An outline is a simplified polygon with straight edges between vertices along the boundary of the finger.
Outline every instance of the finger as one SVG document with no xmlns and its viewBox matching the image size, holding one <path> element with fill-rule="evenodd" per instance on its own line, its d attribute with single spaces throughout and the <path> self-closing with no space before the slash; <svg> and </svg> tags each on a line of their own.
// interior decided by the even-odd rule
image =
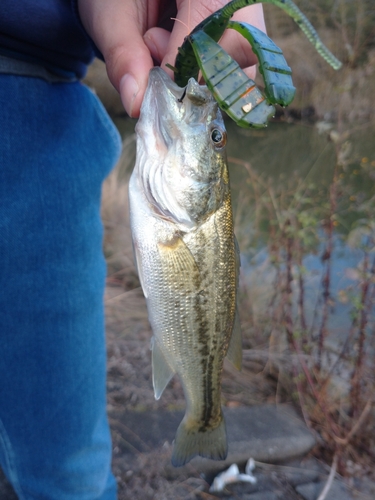
<svg viewBox="0 0 375 500">
<path fill-rule="evenodd" d="M 147 31 L 144 36 L 144 42 L 148 48 L 150 52 L 152 57 L 156 62 L 160 64 L 164 57 L 168 48 L 168 45 L 170 37 L 170 32 L 164 29 L 155 27 Z"/>
<path fill-rule="evenodd" d="M 140 107 L 147 85 L 148 75 L 153 63 L 150 52 L 143 39 L 143 33 L 147 28 L 144 20 L 145 14 L 143 2 L 125 2 L 121 0 L 113 0 L 106 2 L 99 0 L 80 0 L 79 9 L 82 21 L 86 29 L 102 53 L 106 63 L 107 71 L 110 81 L 120 93 L 123 104 L 129 115 L 135 117 L 139 115 Z"/>
<path fill-rule="evenodd" d="M 176 21 L 171 35 L 166 53 L 163 58 L 161 66 L 165 69 L 166 62 L 173 65 L 177 52 L 177 48 L 182 45 L 185 36 L 198 24 L 205 18 L 223 6 L 227 2 L 224 0 L 211 0 L 208 5 L 204 6 L 200 0 L 181 0 L 178 4 L 179 8 Z M 220 43 L 239 64 L 244 68 L 256 64 L 257 60 L 251 49 L 250 45 L 240 34 L 233 30 L 227 29 Z M 234 20 L 241 20 L 253 25 L 264 31 L 265 27 L 262 5 L 256 4 L 239 10 L 233 17 Z M 255 76 L 255 67 L 249 71 Z M 189 26 L 189 31 L 186 27 Z"/>
<path fill-rule="evenodd" d="M 171 75 L 173 75 L 172 71 L 166 68 L 167 63 L 173 66 L 174 64 L 177 53 L 177 49 L 183 44 L 184 39 L 190 32 L 197 25 L 204 19 L 220 8 L 226 3 L 225 0 L 210 0 L 203 3 L 201 0 L 179 0 L 177 4 L 178 11 L 177 16 L 169 41 L 167 49 L 162 60 L 161 67 Z"/>
<path fill-rule="evenodd" d="M 265 20 L 264 19 L 263 6 L 260 4 L 255 4 L 250 6 L 243 8 L 239 10 L 233 15 L 232 19 L 238 21 L 243 21 L 248 23 L 252 25 L 265 32 L 266 32 Z"/>
<path fill-rule="evenodd" d="M 257 58 L 254 54 L 248 41 L 238 32 L 232 29 L 227 29 L 220 41 L 220 45 L 228 52 L 231 57 L 235 59 L 242 68 L 246 68 L 254 65 L 258 62 Z M 266 32 L 266 29 L 264 21 L 262 5 L 259 4 L 247 7 L 240 10 L 235 13 L 232 20 L 246 22 L 265 32 Z"/>
<path fill-rule="evenodd" d="M 243 68 L 243 70 L 248 77 L 252 80 L 255 80 L 257 73 L 257 69 L 256 65 L 254 65 L 249 67 Z"/>
<path fill-rule="evenodd" d="M 149 50 L 145 44 L 142 37 L 137 37 L 138 32 L 134 32 L 133 40 L 125 41 L 123 46 L 118 46 L 112 57 L 106 58 L 107 71 L 110 79 L 119 92 L 124 106 L 129 116 L 138 118 L 142 101 L 147 87 L 149 72 L 153 66 L 153 62 Z"/>
</svg>

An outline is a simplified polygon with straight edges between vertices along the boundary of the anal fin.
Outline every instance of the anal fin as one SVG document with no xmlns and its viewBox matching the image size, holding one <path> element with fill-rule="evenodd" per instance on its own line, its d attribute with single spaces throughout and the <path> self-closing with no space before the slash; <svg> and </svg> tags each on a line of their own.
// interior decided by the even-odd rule
<svg viewBox="0 0 375 500">
<path fill-rule="evenodd" d="M 155 400 L 159 400 L 165 388 L 173 376 L 174 372 L 168 363 L 156 339 L 153 337 L 151 346 L 152 352 L 152 373 L 154 392 Z"/>
</svg>

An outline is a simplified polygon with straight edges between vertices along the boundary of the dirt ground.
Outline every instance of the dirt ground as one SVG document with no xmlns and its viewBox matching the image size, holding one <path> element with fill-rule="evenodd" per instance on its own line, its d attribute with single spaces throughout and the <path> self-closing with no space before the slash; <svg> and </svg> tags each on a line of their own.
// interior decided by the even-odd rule
<svg viewBox="0 0 375 500">
<path fill-rule="evenodd" d="M 135 411 L 141 414 L 150 410 L 182 410 L 186 407 L 183 392 L 178 377 L 174 377 L 158 402 L 154 398 L 152 386 L 151 357 L 150 344 L 151 332 L 148 322 L 145 302 L 140 287 L 126 289 L 127 285 L 133 286 L 137 285 L 134 270 L 128 268 L 122 279 L 109 277 L 106 293 L 108 367 L 108 409 L 113 441 L 113 467 L 119 486 L 119 500 L 124 500 L 131 497 L 135 499 L 181 499 L 196 498 L 197 492 L 208 488 L 207 482 L 192 468 L 187 476 L 169 477 L 168 470 L 171 453 L 171 443 L 166 442 L 162 449 L 141 453 L 134 449 L 126 440 L 129 430 L 124 422 L 124 411 Z M 275 401 L 276 387 L 275 381 L 262 373 L 266 363 L 259 357 L 245 350 L 243 371 L 239 373 L 226 363 L 223 384 L 223 404 L 229 406 L 245 405 Z"/>
</svg>

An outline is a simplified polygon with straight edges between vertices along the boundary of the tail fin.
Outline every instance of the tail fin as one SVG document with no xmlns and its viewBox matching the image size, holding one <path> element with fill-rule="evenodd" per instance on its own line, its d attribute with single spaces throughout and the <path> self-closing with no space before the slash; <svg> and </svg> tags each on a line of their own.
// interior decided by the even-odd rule
<svg viewBox="0 0 375 500">
<path fill-rule="evenodd" d="M 196 455 L 216 460 L 224 460 L 227 455 L 227 442 L 225 422 L 222 416 L 218 426 L 214 428 L 204 428 L 196 426 L 192 427 L 187 425 L 185 417 L 180 424 L 177 430 L 175 440 L 171 461 L 173 466 L 177 467 L 182 466 L 191 460 Z"/>
</svg>

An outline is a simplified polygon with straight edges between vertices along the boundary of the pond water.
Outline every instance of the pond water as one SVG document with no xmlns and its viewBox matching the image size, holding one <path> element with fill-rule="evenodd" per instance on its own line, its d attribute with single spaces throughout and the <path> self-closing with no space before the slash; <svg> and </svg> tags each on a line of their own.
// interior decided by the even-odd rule
<svg viewBox="0 0 375 500">
<path fill-rule="evenodd" d="M 368 128 L 342 132 L 343 141 L 337 142 L 338 134 L 333 128 L 323 131 L 325 124 L 312 125 L 276 123 L 261 131 L 245 130 L 234 127 L 230 122 L 228 153 L 230 164 L 237 237 L 240 243 L 244 278 L 254 285 L 259 284 L 263 289 L 269 287 L 268 294 L 273 294 L 272 285 L 276 268 L 270 257 L 270 246 L 279 256 L 281 261 L 285 258 L 286 246 L 285 238 L 290 238 L 292 266 L 302 265 L 304 278 L 306 315 L 307 324 L 311 325 L 318 305 L 322 279 L 328 259 L 322 258 L 331 238 L 330 273 L 330 331 L 344 336 L 349 332 L 352 322 L 351 314 L 357 288 L 362 281 L 361 266 L 366 254 L 371 262 L 375 234 L 372 224 L 375 206 L 375 155 L 374 130 Z M 267 309 L 264 293 L 261 302 Z"/>
<path fill-rule="evenodd" d="M 375 224 L 374 220 L 375 200 L 375 129 L 365 125 L 338 131 L 329 123 L 307 124 L 272 123 L 264 130 L 242 130 L 228 119 L 228 156 L 231 180 L 236 234 L 241 251 L 241 312 L 244 334 L 254 339 L 250 345 L 262 342 L 274 329 L 289 322 L 296 338 L 307 338 L 316 346 L 340 353 L 348 342 L 357 346 L 364 331 L 367 341 L 359 349 L 373 350 L 374 309 L 372 305 L 375 298 Z M 118 120 L 117 125 L 125 138 L 134 132 L 135 120 Z"/>
</svg>

